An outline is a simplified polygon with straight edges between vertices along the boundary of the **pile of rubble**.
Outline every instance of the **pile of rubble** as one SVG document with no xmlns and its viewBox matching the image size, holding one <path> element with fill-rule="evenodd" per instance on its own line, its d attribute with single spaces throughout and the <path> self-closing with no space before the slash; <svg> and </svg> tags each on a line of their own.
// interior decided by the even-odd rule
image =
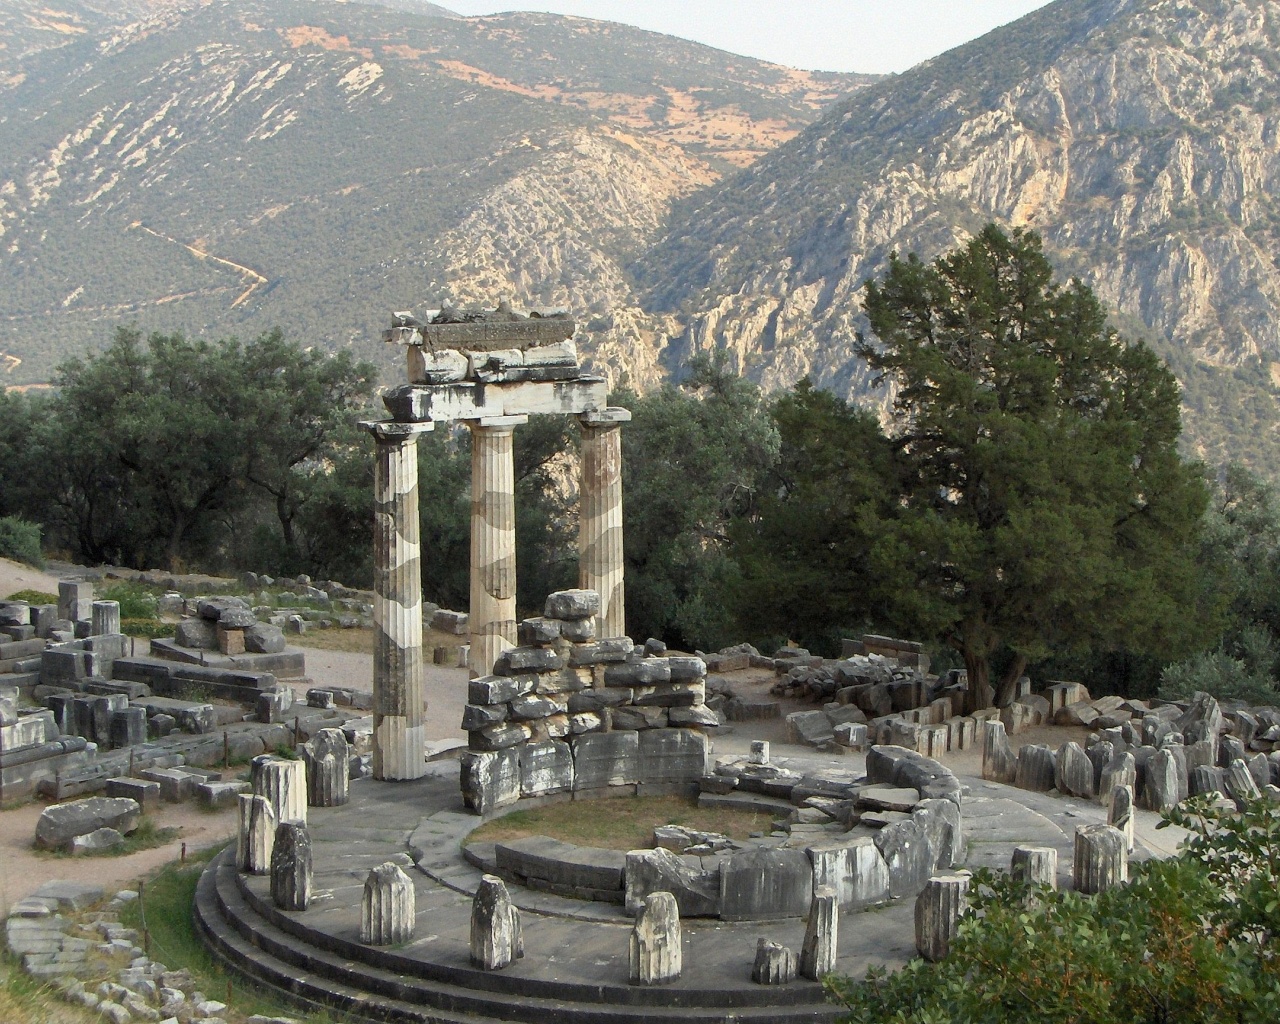
<svg viewBox="0 0 1280 1024">
<path fill-rule="evenodd" d="M 54 880 L 11 907 L 6 923 L 7 945 L 29 975 L 52 985 L 67 1001 L 95 1012 L 110 1024 L 128 1024 L 131 1020 L 167 1024 L 226 1024 L 227 1004 L 201 992 L 188 969 L 173 970 L 148 956 L 143 935 L 121 923 L 121 912 L 140 898 L 136 890 L 122 890 L 107 901 L 100 885 Z M 246 1017 L 246 1024 L 298 1024 L 292 1018 L 257 1016 Z"/>
</svg>

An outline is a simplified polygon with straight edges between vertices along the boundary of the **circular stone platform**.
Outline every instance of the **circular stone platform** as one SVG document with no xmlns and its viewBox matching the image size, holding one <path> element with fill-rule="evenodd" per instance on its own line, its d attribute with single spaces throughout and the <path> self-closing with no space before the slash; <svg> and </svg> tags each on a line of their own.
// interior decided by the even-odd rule
<svg viewBox="0 0 1280 1024">
<path fill-rule="evenodd" d="M 482 821 L 462 808 L 456 763 L 443 761 L 419 781 L 386 783 L 366 780 L 352 783 L 350 803 L 340 808 L 309 808 L 314 864 L 313 903 L 306 912 L 281 912 L 271 903 L 268 878 L 237 874 L 233 846 L 213 861 L 200 880 L 194 909 L 198 928 L 209 948 L 233 970 L 306 1006 L 332 1006 L 361 1019 L 381 1021 L 460 1022 L 480 1019 L 578 1024 L 633 1021 L 752 1022 L 834 1021 L 838 1013 L 816 982 L 799 979 L 783 987 L 758 986 L 749 980 L 757 941 L 762 936 L 800 950 L 804 920 L 731 923 L 706 918 L 683 921 L 683 977 L 673 984 L 649 988 L 628 985 L 627 949 L 632 920 L 620 906 L 580 901 L 510 886 L 513 902 L 521 908 L 527 956 L 502 972 L 480 972 L 469 964 L 470 901 L 482 873 L 463 858 L 460 841 Z M 1064 880 L 1069 870 L 1075 825 L 1106 820 L 1103 807 L 966 778 L 963 818 L 968 867 L 1007 867 L 1015 844 L 1055 846 Z M 838 972 L 860 978 L 871 965 L 900 966 L 914 955 L 912 899 L 840 917 Z M 391 859 L 401 864 L 415 881 L 417 925 L 414 941 L 399 947 L 368 947 L 358 942 L 361 893 L 368 870 Z M 841 768 L 860 767 L 853 758 L 840 758 Z M 832 764 L 815 758 L 814 769 Z"/>
</svg>

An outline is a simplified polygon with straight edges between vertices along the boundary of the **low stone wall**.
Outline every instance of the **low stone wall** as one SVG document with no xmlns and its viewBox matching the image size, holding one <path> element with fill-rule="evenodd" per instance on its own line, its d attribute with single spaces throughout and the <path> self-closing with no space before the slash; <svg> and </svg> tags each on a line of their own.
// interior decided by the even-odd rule
<svg viewBox="0 0 1280 1024">
<path fill-rule="evenodd" d="M 594 591 L 568 591 L 548 596 L 546 615 L 520 623 L 521 645 L 500 655 L 493 674 L 471 680 L 462 724 L 469 734 L 469 750 L 461 757 L 461 786 L 468 809 L 483 815 L 522 799 L 570 792 L 578 798 L 617 790 L 643 794 L 688 789 L 707 773 L 709 745 L 705 730 L 719 726 L 719 717 L 705 705 L 706 664 L 698 657 L 669 655 L 659 642 L 638 646 L 627 637 L 594 639 L 599 600 Z"/>
<path fill-rule="evenodd" d="M 623 852 L 572 845 L 543 835 L 495 843 L 491 859 L 469 846 L 468 860 L 517 884 L 571 898 L 623 904 L 634 913 L 653 892 L 672 892 L 682 917 L 710 917 L 733 922 L 807 916 L 816 888 L 833 887 L 842 910 L 853 911 L 917 894 L 934 873 L 952 868 L 963 862 L 960 783 L 944 765 L 906 749 L 888 746 L 871 750 L 865 779 L 835 768 L 807 775 L 764 760 L 728 759 L 701 783 L 700 803 L 765 813 L 781 818 L 771 834 L 712 851 L 679 853 L 663 848 Z"/>
</svg>

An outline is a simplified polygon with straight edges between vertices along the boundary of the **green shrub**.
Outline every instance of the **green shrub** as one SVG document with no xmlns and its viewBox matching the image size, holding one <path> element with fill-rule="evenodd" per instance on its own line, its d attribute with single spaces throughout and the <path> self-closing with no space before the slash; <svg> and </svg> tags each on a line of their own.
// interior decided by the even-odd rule
<svg viewBox="0 0 1280 1024">
<path fill-rule="evenodd" d="M 175 632 L 174 624 L 147 617 L 127 618 L 122 617 L 121 624 L 121 632 L 129 636 L 150 639 L 172 637 Z"/>
<path fill-rule="evenodd" d="M 38 524 L 16 517 L 0 517 L 0 557 L 5 557 L 43 569 L 45 565 L 41 550 L 41 528 Z"/>
<path fill-rule="evenodd" d="M 99 599 L 119 602 L 122 619 L 155 619 L 157 607 L 157 589 L 134 581 L 118 581 L 104 588 Z"/>
<path fill-rule="evenodd" d="M 916 960 L 893 974 L 872 970 L 864 984 L 834 975 L 825 980 L 830 994 L 844 1005 L 847 1024 L 1001 1024 L 1012 1021 L 1063 1024 L 1168 1024 L 1275 1021 L 1280 1018 L 1280 902 L 1275 895 L 1280 873 L 1280 808 L 1259 799 L 1240 813 L 1197 796 L 1170 812 L 1168 819 L 1192 834 L 1177 857 L 1131 865 L 1132 882 L 1094 897 L 1037 887 L 983 869 L 973 874 L 968 912 L 961 920 L 948 957 L 935 965 Z"/>
<path fill-rule="evenodd" d="M 1241 700 L 1254 705 L 1280 705 L 1280 696 L 1269 674 L 1251 669 L 1244 659 L 1234 657 L 1220 649 L 1194 655 L 1186 660 L 1167 666 L 1162 674 L 1159 695 L 1164 700 L 1178 700 L 1190 698 L 1197 691 L 1205 692 L 1220 700 L 1229 699 Z"/>
</svg>

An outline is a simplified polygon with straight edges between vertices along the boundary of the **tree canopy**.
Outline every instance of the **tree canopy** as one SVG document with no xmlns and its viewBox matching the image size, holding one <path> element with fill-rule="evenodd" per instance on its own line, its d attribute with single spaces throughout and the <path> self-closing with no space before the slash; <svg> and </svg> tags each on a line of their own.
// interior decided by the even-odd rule
<svg viewBox="0 0 1280 1024">
<path fill-rule="evenodd" d="M 1178 456 L 1179 390 L 1173 375 L 1147 346 L 1118 338 L 1092 291 L 1078 281 L 1057 285 L 1036 234 L 989 226 L 964 246 L 929 263 L 893 255 L 883 279 L 866 283 L 865 308 L 876 342 L 863 341 L 859 351 L 894 394 L 889 432 L 898 466 L 899 504 L 876 528 L 873 547 L 884 571 L 892 568 L 901 582 L 885 594 L 895 618 L 919 634 L 937 636 L 964 657 L 975 707 L 1008 703 L 1028 661 L 1074 645 L 1102 646 L 1139 639 L 1176 648 L 1196 593 L 1194 543 L 1208 498 L 1202 470 Z M 1011 656 L 997 690 L 990 681 L 990 660 L 1004 650 Z"/>
</svg>

